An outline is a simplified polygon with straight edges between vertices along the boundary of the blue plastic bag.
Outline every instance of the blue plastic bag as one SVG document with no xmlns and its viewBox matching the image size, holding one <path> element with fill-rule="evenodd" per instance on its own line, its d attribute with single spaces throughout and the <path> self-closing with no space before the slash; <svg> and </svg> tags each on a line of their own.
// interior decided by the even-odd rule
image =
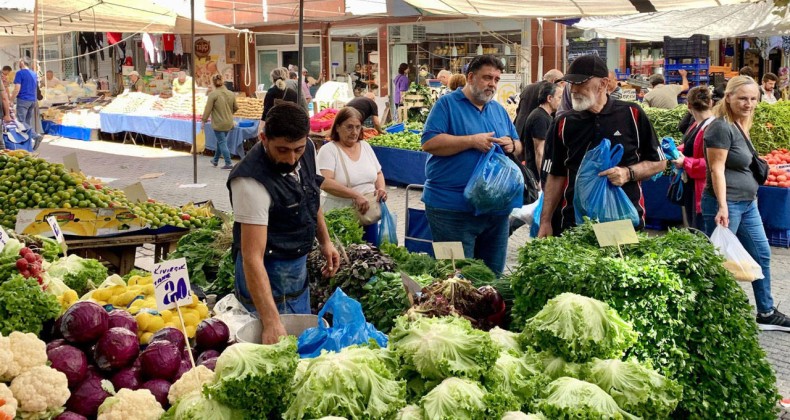
<svg viewBox="0 0 790 420">
<path fill-rule="evenodd" d="M 539 233 L 540 225 L 540 216 L 542 212 L 543 203 L 544 195 L 541 193 L 538 200 L 538 203 L 535 209 L 533 218 L 533 222 L 530 228 L 530 238 L 537 238 Z"/>
<path fill-rule="evenodd" d="M 671 137 L 663 137 L 660 143 L 662 151 L 665 155 L 667 160 L 675 160 L 680 157 L 681 153 L 677 148 L 674 139 Z M 652 176 L 650 179 L 654 181 L 664 175 L 664 170 Z M 677 175 L 679 171 L 682 171 L 682 169 L 678 169 L 673 166 L 672 169 L 672 174 Z"/>
<path fill-rule="evenodd" d="M 386 347 L 388 342 L 387 336 L 379 331 L 371 324 L 367 322 L 359 302 L 348 296 L 338 287 L 318 314 L 319 321 L 317 327 L 305 330 L 299 337 L 297 342 L 299 355 L 303 358 L 312 358 L 320 355 L 322 350 L 331 351 L 339 351 L 346 347 L 359 344 L 366 344 L 372 339 L 382 348 Z M 326 327 L 322 321 L 326 313 L 331 313 L 333 317 L 332 327 Z"/>
<path fill-rule="evenodd" d="M 494 145 L 486 154 L 481 156 L 464 190 L 464 196 L 474 209 L 475 215 L 486 214 L 498 212 L 509 212 L 511 209 L 521 207 L 523 203 L 524 178 L 519 169 L 504 153 L 498 144 Z"/>
<path fill-rule="evenodd" d="M 384 201 L 380 202 L 381 214 L 381 218 L 379 226 L 378 241 L 377 247 L 386 241 L 392 244 L 398 245 L 396 229 L 397 225 L 395 215 L 390 212 Z"/>
<path fill-rule="evenodd" d="M 636 228 L 640 223 L 640 219 L 637 211 L 633 204 L 621 187 L 613 185 L 606 176 L 598 176 L 600 172 L 613 168 L 619 163 L 623 155 L 623 146 L 618 144 L 613 147 L 608 139 L 603 139 L 599 145 L 586 153 L 580 166 L 576 179 L 573 204 L 574 204 L 576 224 L 582 224 L 585 216 L 600 222 L 608 222 L 626 219 L 630 220 Z"/>
<path fill-rule="evenodd" d="M 13 122 L 8 123 L 3 123 L 2 127 L 3 147 L 8 150 L 25 150 L 32 153 L 34 146 L 34 142 L 30 133 L 21 123 Z"/>
</svg>

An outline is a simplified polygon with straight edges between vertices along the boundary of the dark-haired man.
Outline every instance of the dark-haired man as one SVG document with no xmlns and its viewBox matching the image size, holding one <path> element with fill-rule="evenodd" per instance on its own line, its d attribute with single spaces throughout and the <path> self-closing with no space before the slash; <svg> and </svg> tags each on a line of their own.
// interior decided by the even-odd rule
<svg viewBox="0 0 790 420">
<path fill-rule="evenodd" d="M 429 114 L 422 136 L 422 149 L 431 154 L 426 165 L 426 181 L 422 199 L 426 206 L 426 212 L 434 241 L 457 241 L 462 242 L 466 258 L 480 258 L 499 276 L 504 269 L 507 247 L 509 210 L 501 214 L 486 214 L 475 216 L 472 207 L 464 197 L 464 190 L 481 155 L 497 144 L 507 153 L 520 154 L 521 146 L 516 130 L 506 110 L 494 98 L 503 67 L 499 58 L 491 55 L 482 55 L 472 59 L 468 66 L 466 86 L 440 97 Z"/>
<path fill-rule="evenodd" d="M 311 313 L 306 264 L 306 258 L 316 238 L 326 262 L 322 274 L 328 277 L 334 275 L 339 266 L 339 254 L 331 242 L 320 206 L 320 187 L 333 182 L 317 174 L 314 145 L 307 137 L 309 130 L 309 117 L 301 107 L 292 103 L 283 103 L 272 108 L 268 113 L 262 138 L 231 172 L 227 182 L 235 219 L 233 231 L 233 252 L 236 276 L 235 284 L 237 297 L 248 309 L 257 311 L 263 325 L 262 342 L 266 344 L 276 343 L 286 332 L 278 314 Z"/>
<path fill-rule="evenodd" d="M 609 139 L 613 145 L 622 144 L 624 153 L 618 165 L 597 175 L 606 176 L 613 185 L 621 187 L 636 208 L 642 222 L 640 228 L 644 225 L 644 202 L 639 182 L 665 169 L 664 156 L 653 128 L 645 113 L 637 104 L 608 98 L 609 73 L 605 62 L 596 55 L 585 55 L 574 60 L 564 78 L 572 96 L 572 110 L 555 118 L 547 134 L 543 170 L 549 174 L 544 188 L 544 201 L 540 221 L 539 237 L 559 235 L 565 230 L 576 225 L 574 204 L 575 186 L 578 172 L 586 152 L 599 145 L 604 138 Z"/>
<path fill-rule="evenodd" d="M 526 120 L 524 130 L 520 133 L 524 151 L 523 155 L 526 168 L 531 171 L 535 179 L 541 179 L 541 174 L 539 168 L 541 168 L 544 154 L 544 146 L 547 132 L 553 120 L 553 115 L 557 110 L 562 99 L 564 85 L 543 81 L 538 90 L 538 100 L 539 106 L 532 111 Z"/>
</svg>

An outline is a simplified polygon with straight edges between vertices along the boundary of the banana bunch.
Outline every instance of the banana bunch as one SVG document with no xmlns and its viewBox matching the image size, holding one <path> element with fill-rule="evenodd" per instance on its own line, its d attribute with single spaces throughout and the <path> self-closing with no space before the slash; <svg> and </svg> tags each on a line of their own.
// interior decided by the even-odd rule
<svg viewBox="0 0 790 420">
<path fill-rule="evenodd" d="M 181 207 L 182 212 L 193 216 L 208 218 L 214 217 L 211 209 L 207 203 L 197 206 L 191 202 Z"/>
<path fill-rule="evenodd" d="M 111 305 L 125 310 L 135 317 L 138 325 L 138 338 L 142 346 L 148 344 L 153 334 L 163 328 L 170 327 L 179 329 L 189 338 L 193 338 L 198 324 L 209 316 L 209 310 L 205 303 L 201 302 L 195 294 L 191 295 L 192 303 L 180 307 L 183 318 L 185 329 L 181 325 L 176 309 L 158 311 L 155 296 L 152 276 L 135 276 L 130 277 L 126 286 L 120 285 L 114 285 L 94 290 L 90 298 L 100 305 Z"/>
</svg>

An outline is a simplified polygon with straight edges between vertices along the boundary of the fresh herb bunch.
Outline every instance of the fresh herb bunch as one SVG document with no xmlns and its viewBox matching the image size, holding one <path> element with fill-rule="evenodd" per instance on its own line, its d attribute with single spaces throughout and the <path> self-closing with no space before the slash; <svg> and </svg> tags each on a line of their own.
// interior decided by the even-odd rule
<svg viewBox="0 0 790 420">
<path fill-rule="evenodd" d="M 186 258 L 190 283 L 203 287 L 205 287 L 216 278 L 223 252 L 211 245 L 216 241 L 217 231 L 205 228 L 200 228 L 190 232 L 180 238 L 177 245 L 176 251 L 169 255 L 169 259 Z"/>
<path fill-rule="evenodd" d="M 410 275 L 418 276 L 423 274 L 432 275 L 436 269 L 437 261 L 429 255 L 424 253 L 412 253 L 403 247 L 385 242 L 380 245 L 381 252 L 390 256 L 396 262 L 398 270 Z"/>
<path fill-rule="evenodd" d="M 403 285 L 400 274 L 388 272 L 379 274 L 368 282 L 363 288 L 365 292 L 360 300 L 367 321 L 372 323 L 379 330 L 385 333 L 389 332 L 395 324 L 394 320 L 408 310 L 411 305 L 406 291 Z M 433 277 L 429 275 L 410 276 L 411 278 L 421 286 L 426 286 L 433 281 Z"/>
<path fill-rule="evenodd" d="M 655 129 L 658 139 L 665 137 L 671 137 L 675 139 L 676 143 L 681 141 L 683 137 L 683 133 L 678 130 L 679 123 L 688 111 L 687 105 L 680 105 L 675 108 L 669 110 L 661 108 L 645 107 L 643 108 L 648 118 Z"/>
<path fill-rule="evenodd" d="M 530 242 L 520 250 L 519 264 L 511 278 L 515 293 L 514 324 L 520 327 L 550 299 L 563 292 L 572 292 L 604 301 L 617 311 L 640 334 L 637 342 L 627 355 L 649 362 L 660 372 L 684 387 L 683 399 L 674 413 L 676 418 L 731 418 L 776 419 L 776 378 L 757 339 L 757 330 L 746 295 L 722 264 L 723 260 L 705 237 L 683 230 L 671 230 L 665 235 L 653 238 L 640 234 L 640 244 L 623 247 L 624 258 L 620 258 L 616 249 L 598 247 L 591 223 L 567 231 L 562 237 Z"/>
<path fill-rule="evenodd" d="M 349 207 L 345 208 L 335 209 L 325 213 L 324 216 L 330 237 L 334 241 L 338 241 L 345 246 L 353 244 L 364 244 L 362 238 L 364 231 L 359 222 L 352 208 Z"/>
</svg>

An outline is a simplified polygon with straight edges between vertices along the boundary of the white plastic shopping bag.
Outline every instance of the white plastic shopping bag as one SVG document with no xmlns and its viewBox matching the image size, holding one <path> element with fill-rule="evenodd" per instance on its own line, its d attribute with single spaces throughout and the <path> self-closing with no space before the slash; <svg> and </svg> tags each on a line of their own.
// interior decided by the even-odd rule
<svg viewBox="0 0 790 420">
<path fill-rule="evenodd" d="M 749 282 L 764 278 L 761 267 L 751 256 L 745 249 L 735 234 L 730 230 L 722 226 L 717 226 L 710 238 L 712 243 L 725 258 L 724 267 L 733 274 L 736 280 L 740 281 Z"/>
<path fill-rule="evenodd" d="M 509 217 L 512 219 L 518 219 L 524 222 L 528 226 L 532 225 L 535 216 L 535 211 L 538 206 L 540 196 L 543 194 L 542 190 L 539 194 L 539 198 L 532 203 L 519 208 L 513 209 Z M 538 219 L 541 215 L 537 215 Z"/>
</svg>

